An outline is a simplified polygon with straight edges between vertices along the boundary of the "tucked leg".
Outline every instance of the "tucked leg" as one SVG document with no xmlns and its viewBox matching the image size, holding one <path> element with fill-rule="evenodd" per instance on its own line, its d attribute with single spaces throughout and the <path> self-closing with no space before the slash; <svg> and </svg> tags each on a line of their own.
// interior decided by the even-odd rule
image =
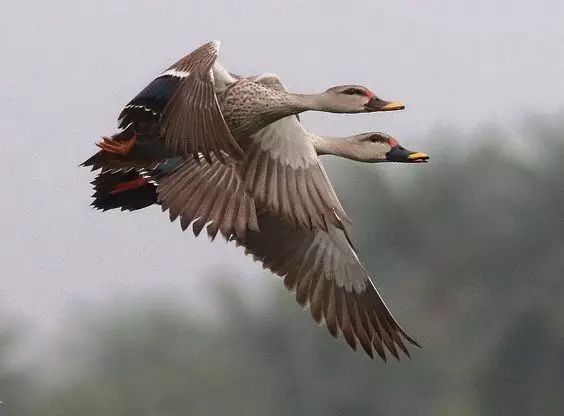
<svg viewBox="0 0 564 416">
<path fill-rule="evenodd" d="M 101 142 L 95 144 L 99 147 L 104 151 L 117 154 L 124 156 L 128 155 L 131 151 L 135 145 L 137 141 L 137 136 L 135 135 L 129 139 L 123 140 L 118 140 L 107 137 L 103 137 Z"/>
</svg>

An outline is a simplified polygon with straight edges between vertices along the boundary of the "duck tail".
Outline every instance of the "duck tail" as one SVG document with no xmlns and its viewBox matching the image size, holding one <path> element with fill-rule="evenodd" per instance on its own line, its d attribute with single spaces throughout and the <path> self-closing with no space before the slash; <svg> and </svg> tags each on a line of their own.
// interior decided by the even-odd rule
<svg viewBox="0 0 564 416">
<path fill-rule="evenodd" d="M 92 171 L 100 171 L 92 183 L 94 190 L 92 206 L 103 211 L 119 208 L 123 210 L 134 211 L 158 203 L 156 180 L 168 175 L 176 170 L 182 163 L 183 158 L 172 157 L 170 153 L 163 145 L 163 140 L 149 129 L 143 133 L 136 133 L 132 124 L 110 138 L 114 141 L 125 141 L 137 136 L 137 141 L 135 145 L 128 153 L 124 155 L 102 150 L 96 153 L 79 166 L 90 167 Z"/>
<path fill-rule="evenodd" d="M 121 171 L 115 172 L 107 171 L 99 173 L 97 177 L 91 182 L 94 187 L 93 201 L 91 205 L 96 208 L 104 211 L 119 208 L 122 210 L 132 211 L 142 209 L 157 203 L 157 193 L 155 185 L 136 171 L 131 171 L 125 172 Z"/>
<path fill-rule="evenodd" d="M 78 166 L 83 167 L 91 167 L 92 171 L 107 167 L 110 161 L 108 159 L 104 151 L 99 151 Z"/>
<path fill-rule="evenodd" d="M 81 167 L 91 167 L 92 172 L 101 168 L 102 171 L 111 170 L 117 171 L 136 167 L 134 161 L 131 157 L 124 157 L 113 153 L 100 150 L 88 159 L 79 165 Z M 135 135 L 134 128 L 131 126 L 111 136 L 111 139 L 118 140 L 127 140 Z"/>
</svg>

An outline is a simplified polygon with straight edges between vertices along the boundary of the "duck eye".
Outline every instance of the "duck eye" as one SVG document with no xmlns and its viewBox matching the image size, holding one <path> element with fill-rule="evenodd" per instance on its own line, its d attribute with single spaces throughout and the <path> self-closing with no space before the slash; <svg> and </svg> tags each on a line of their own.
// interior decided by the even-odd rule
<svg viewBox="0 0 564 416">
<path fill-rule="evenodd" d="M 344 89 L 343 93 L 349 95 L 364 95 L 363 91 L 356 88 L 350 88 L 345 90 Z"/>
<path fill-rule="evenodd" d="M 378 136 L 374 135 L 372 136 L 370 136 L 367 138 L 365 140 L 372 143 L 377 143 L 381 141 L 381 140 Z"/>
</svg>

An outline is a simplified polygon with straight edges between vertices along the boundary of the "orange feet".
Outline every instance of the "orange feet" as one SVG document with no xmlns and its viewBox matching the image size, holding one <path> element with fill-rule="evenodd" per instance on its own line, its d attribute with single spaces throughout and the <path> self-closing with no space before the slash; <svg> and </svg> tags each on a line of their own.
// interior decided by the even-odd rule
<svg viewBox="0 0 564 416">
<path fill-rule="evenodd" d="M 95 144 L 99 147 L 104 151 L 117 154 L 124 156 L 128 155 L 135 145 L 137 140 L 136 135 L 131 138 L 126 140 L 118 140 L 107 137 L 103 137 L 101 142 Z"/>
</svg>

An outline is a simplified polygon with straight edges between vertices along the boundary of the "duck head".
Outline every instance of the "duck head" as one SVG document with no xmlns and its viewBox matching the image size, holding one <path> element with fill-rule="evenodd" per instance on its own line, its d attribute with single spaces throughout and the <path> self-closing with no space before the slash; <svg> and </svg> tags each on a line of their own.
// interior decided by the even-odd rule
<svg viewBox="0 0 564 416">
<path fill-rule="evenodd" d="M 384 162 L 415 163 L 424 163 L 428 161 L 430 157 L 428 154 L 407 150 L 394 138 L 384 133 L 378 132 L 370 132 L 353 136 L 347 140 L 346 147 L 350 148 L 350 154 L 355 155 L 354 159 L 360 161 L 369 163 Z"/>
<path fill-rule="evenodd" d="M 406 107 L 402 102 L 397 101 L 391 102 L 383 100 L 371 91 L 365 87 L 357 85 L 343 85 L 330 88 L 323 93 L 328 106 L 328 110 L 333 112 L 354 113 L 402 110 Z"/>
</svg>

